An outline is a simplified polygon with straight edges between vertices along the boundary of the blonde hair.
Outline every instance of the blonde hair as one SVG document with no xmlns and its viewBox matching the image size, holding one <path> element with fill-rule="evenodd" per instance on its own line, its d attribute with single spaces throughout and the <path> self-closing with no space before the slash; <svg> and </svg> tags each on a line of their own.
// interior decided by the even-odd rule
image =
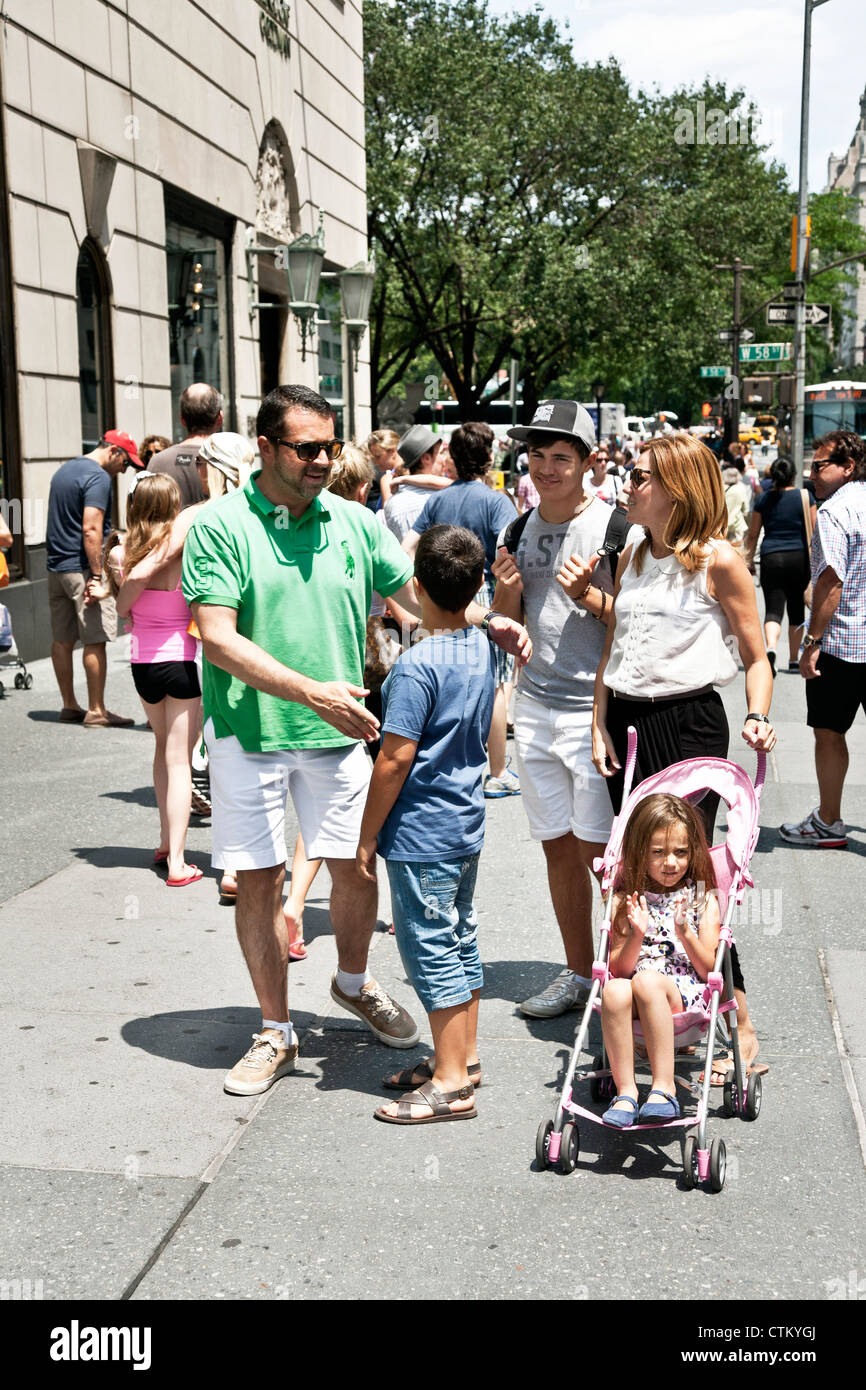
<svg viewBox="0 0 866 1390">
<path fill-rule="evenodd" d="M 696 437 L 683 432 L 655 437 L 641 449 L 638 465 L 655 472 L 664 491 L 673 501 L 673 508 L 662 535 L 655 539 L 671 549 L 679 562 L 689 574 L 706 566 L 710 552 L 708 541 L 725 537 L 727 530 L 727 509 L 720 467 L 713 453 Z M 635 573 L 640 574 L 650 539 L 643 539 L 636 548 L 632 562 Z"/>
<path fill-rule="evenodd" d="M 168 540 L 173 524 L 181 509 L 181 492 L 175 480 L 168 475 L 144 473 L 140 477 L 127 503 L 127 531 L 124 541 L 124 570 L 127 574 L 143 558 Z"/>
<path fill-rule="evenodd" d="M 368 455 L 366 449 L 358 445 L 349 443 L 343 446 L 341 453 L 332 465 L 327 486 L 327 490 L 343 498 L 355 501 L 357 492 L 361 487 L 371 485 L 376 475 L 375 468 Z"/>
<path fill-rule="evenodd" d="M 364 446 L 368 453 L 374 455 L 381 451 L 395 449 L 399 443 L 401 437 L 394 431 L 390 429 L 381 429 L 373 432 L 368 436 Z"/>
</svg>

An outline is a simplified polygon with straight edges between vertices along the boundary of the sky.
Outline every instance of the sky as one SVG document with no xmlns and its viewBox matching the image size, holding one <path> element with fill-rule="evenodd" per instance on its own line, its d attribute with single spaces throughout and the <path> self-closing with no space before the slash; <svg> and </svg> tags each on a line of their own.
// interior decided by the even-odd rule
<svg viewBox="0 0 866 1390">
<path fill-rule="evenodd" d="M 800 104 L 805 0 L 754 0 L 750 3 L 713 0 L 534 0 L 490 0 L 491 9 L 500 15 L 539 7 L 561 24 L 568 20 L 577 59 L 590 62 L 615 56 L 633 87 L 658 85 L 663 92 L 683 84 L 699 84 L 706 75 L 744 89 L 762 113 L 762 141 L 787 168 L 792 188 L 797 188 L 799 164 Z M 860 117 L 860 99 L 866 87 L 866 0 L 827 0 L 812 13 L 811 98 L 809 152 L 809 185 L 811 192 L 823 191 L 827 180 L 827 162 L 830 152 L 841 155 L 848 148 Z"/>
</svg>

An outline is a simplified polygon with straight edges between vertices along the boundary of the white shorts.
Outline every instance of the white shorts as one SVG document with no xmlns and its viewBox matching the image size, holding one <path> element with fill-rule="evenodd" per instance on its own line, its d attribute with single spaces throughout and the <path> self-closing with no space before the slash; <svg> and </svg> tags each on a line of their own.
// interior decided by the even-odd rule
<svg viewBox="0 0 866 1390">
<path fill-rule="evenodd" d="M 204 730 L 209 759 L 212 812 L 212 862 L 215 868 L 231 872 L 286 864 L 285 817 L 287 797 L 290 793 L 308 858 L 355 859 L 372 764 L 360 743 L 334 749 L 303 749 L 248 753 L 234 736 L 215 739 L 213 721 L 208 718 Z"/>
<path fill-rule="evenodd" d="M 554 839 L 571 832 L 579 839 L 593 843 L 607 843 L 612 825 L 613 810 L 605 781 L 591 762 L 591 709 L 571 710 L 554 709 L 518 690 L 514 706 L 514 743 L 523 804 L 528 816 L 532 838 L 543 841 Z"/>
</svg>

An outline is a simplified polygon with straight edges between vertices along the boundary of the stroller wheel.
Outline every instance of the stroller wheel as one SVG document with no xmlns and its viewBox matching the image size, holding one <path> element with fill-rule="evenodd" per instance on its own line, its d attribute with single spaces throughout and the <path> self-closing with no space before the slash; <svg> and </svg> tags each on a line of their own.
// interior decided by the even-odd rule
<svg viewBox="0 0 866 1390">
<path fill-rule="evenodd" d="M 692 1133 L 686 1136 L 683 1146 L 683 1160 L 684 1180 L 686 1188 L 691 1189 L 696 1187 L 699 1179 L 698 1166 L 697 1139 L 696 1134 Z"/>
<path fill-rule="evenodd" d="M 720 1192 L 724 1186 L 726 1173 L 726 1148 L 723 1138 L 717 1137 L 712 1142 L 710 1150 L 710 1181 L 711 1191 Z"/>
<path fill-rule="evenodd" d="M 727 1117 L 731 1117 L 739 1111 L 739 1094 L 732 1079 L 728 1079 L 724 1084 L 723 1095 L 723 1107 L 724 1113 Z"/>
<path fill-rule="evenodd" d="M 574 1170 L 579 1154 L 579 1136 L 577 1126 L 572 1122 L 568 1122 L 563 1126 L 559 1159 L 559 1170 L 564 1174 L 569 1174 Z"/>
<path fill-rule="evenodd" d="M 17 672 L 14 678 L 14 685 L 16 689 L 22 689 L 24 686 L 24 677 L 22 673 Z"/>
<path fill-rule="evenodd" d="M 31 690 L 33 683 L 33 679 L 32 675 L 28 673 L 24 676 L 23 683 L 23 688 L 26 690 Z"/>
<path fill-rule="evenodd" d="M 540 1169 L 545 1170 L 549 1165 L 549 1151 L 550 1137 L 553 1131 L 553 1120 L 542 1121 L 537 1132 L 535 1150 L 536 1160 Z"/>
<path fill-rule="evenodd" d="M 762 1079 L 758 1073 L 754 1072 L 748 1079 L 744 1111 L 744 1117 L 749 1120 L 753 1120 L 757 1118 L 761 1108 L 762 1094 Z"/>
</svg>

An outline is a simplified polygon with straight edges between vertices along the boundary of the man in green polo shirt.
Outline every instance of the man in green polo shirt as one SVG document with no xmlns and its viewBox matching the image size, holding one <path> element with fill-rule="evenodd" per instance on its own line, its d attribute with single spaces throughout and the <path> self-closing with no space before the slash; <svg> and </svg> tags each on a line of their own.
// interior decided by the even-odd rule
<svg viewBox="0 0 866 1390">
<path fill-rule="evenodd" d="M 326 860 L 332 881 L 330 912 L 338 948 L 338 968 L 330 983 L 333 1000 L 363 1020 L 380 1041 L 394 1047 L 413 1047 L 419 1036 L 414 1020 L 368 975 L 367 954 L 376 919 L 377 889 L 356 874 L 355 855 L 371 767 L 361 743 L 375 739 L 379 722 L 362 704 L 366 622 L 373 590 L 420 615 L 411 580 L 412 564 L 389 531 L 365 508 L 323 491 L 339 448 L 328 403 L 310 388 L 281 385 L 263 401 L 256 421 L 262 468 L 244 488 L 203 509 L 191 528 L 184 547 L 183 590 L 201 632 L 205 650 L 203 696 L 212 793 L 214 866 L 238 874 L 237 931 L 264 1017 L 252 1047 L 224 1079 L 231 1094 L 258 1094 L 295 1066 L 298 1046 L 289 1017 L 287 991 L 288 937 L 281 905 L 286 861 L 284 826 L 286 791 L 290 791 L 308 856 Z M 528 639 L 521 625 L 499 616 L 486 630 L 493 639 L 526 659 Z"/>
</svg>

